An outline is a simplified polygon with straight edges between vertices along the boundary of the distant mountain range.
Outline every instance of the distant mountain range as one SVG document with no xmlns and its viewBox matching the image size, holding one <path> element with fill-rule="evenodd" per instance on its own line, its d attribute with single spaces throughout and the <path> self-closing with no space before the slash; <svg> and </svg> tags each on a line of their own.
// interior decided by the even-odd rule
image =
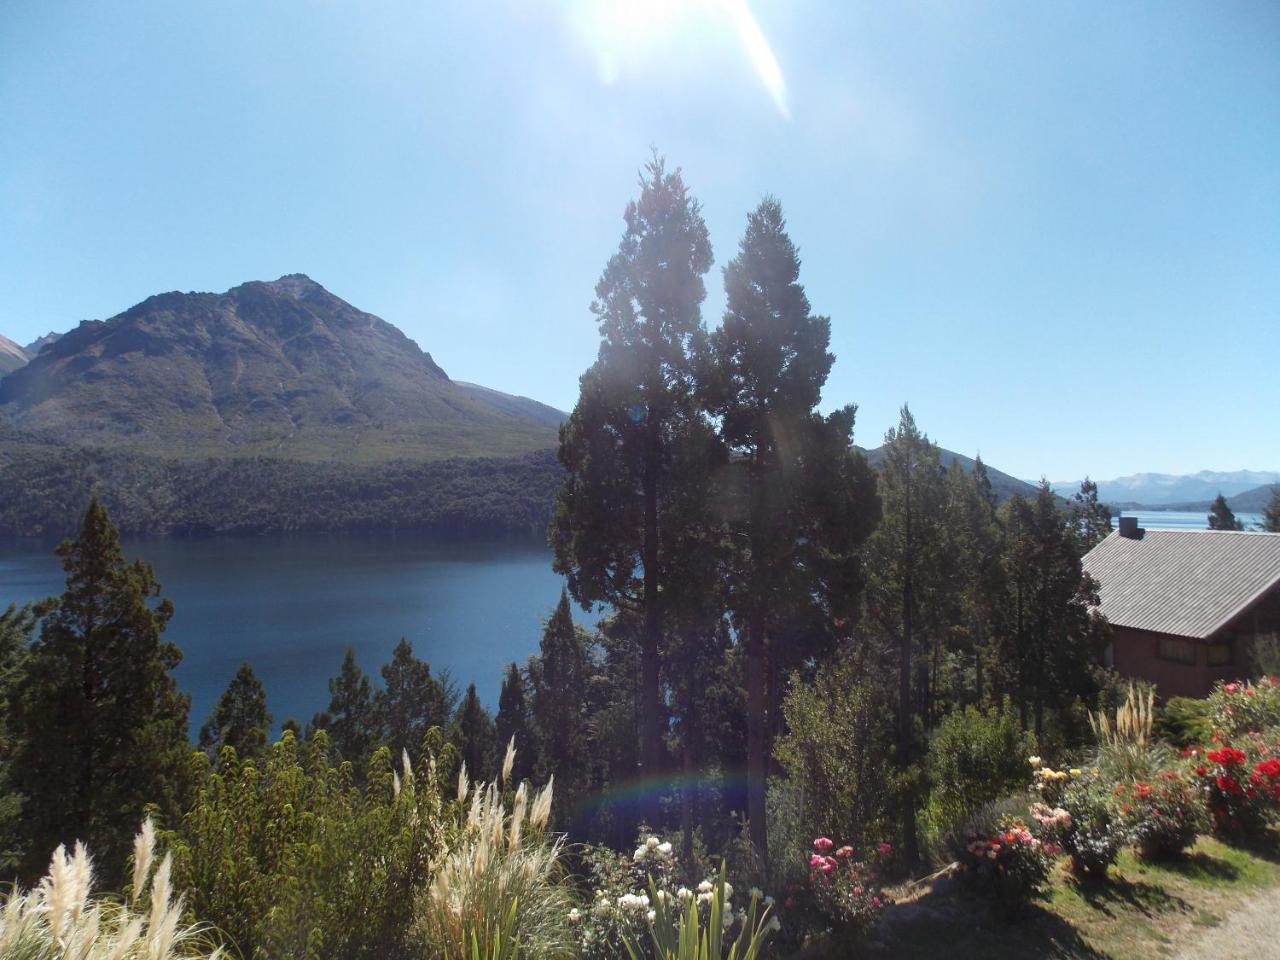
<svg viewBox="0 0 1280 960">
<path fill-rule="evenodd" d="M 1212 501 L 1220 492 L 1228 498 L 1256 490 L 1260 487 L 1280 482 L 1280 472 L 1245 470 L 1222 472 L 1205 470 L 1189 476 L 1157 473 L 1141 473 L 1109 480 L 1097 480 L 1099 500 L 1117 507 L 1197 508 Z M 1078 489 L 1080 481 L 1052 484 L 1055 491 L 1067 495 Z"/>
<path fill-rule="evenodd" d="M 372 462 L 403 459 L 512 456 L 555 446 L 563 413 L 529 399 L 451 380 L 426 352 L 394 326 L 347 303 L 299 273 L 271 282 L 250 282 L 223 293 L 167 293 L 154 296 L 106 321 L 86 321 L 65 335 L 40 338 L 34 355 L 5 340 L 0 349 L 17 366 L 0 379 L 0 413 L 25 435 L 57 443 L 128 450 L 172 458 L 271 456 L 297 460 Z"/>
</svg>

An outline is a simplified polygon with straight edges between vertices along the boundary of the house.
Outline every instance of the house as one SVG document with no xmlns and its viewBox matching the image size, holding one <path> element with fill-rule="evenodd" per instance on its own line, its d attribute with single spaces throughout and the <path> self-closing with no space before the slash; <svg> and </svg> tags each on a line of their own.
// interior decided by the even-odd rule
<svg viewBox="0 0 1280 960">
<path fill-rule="evenodd" d="M 1160 696 L 1206 696 L 1215 681 L 1242 678 L 1257 672 L 1254 655 L 1261 639 L 1280 640 L 1280 534 L 1203 530 L 1143 530 L 1135 518 L 1121 517 L 1118 527 L 1083 558 L 1083 566 L 1100 583 L 1101 611 L 1113 626 L 1114 638 L 1109 659 L 1122 675 L 1154 681 Z"/>
</svg>

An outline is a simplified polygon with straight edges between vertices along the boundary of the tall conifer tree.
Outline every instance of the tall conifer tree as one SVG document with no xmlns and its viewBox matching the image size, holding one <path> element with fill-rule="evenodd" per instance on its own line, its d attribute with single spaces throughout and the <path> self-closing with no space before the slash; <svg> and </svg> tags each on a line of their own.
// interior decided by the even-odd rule
<svg viewBox="0 0 1280 960">
<path fill-rule="evenodd" d="M 446 731 L 458 698 L 456 689 L 447 670 L 435 677 L 429 664 L 413 655 L 413 648 L 407 639 L 402 638 L 393 651 L 392 660 L 380 669 L 384 687 L 375 694 L 375 706 L 382 740 L 391 748 L 393 758 L 398 759 L 406 749 L 412 758 L 417 758 L 425 734 L 432 726 Z"/>
<path fill-rule="evenodd" d="M 452 738 L 461 758 L 466 764 L 469 775 L 473 780 L 492 780 L 497 772 L 495 768 L 499 748 L 493 718 L 480 702 L 474 682 L 468 688 L 459 706 L 452 730 Z"/>
<path fill-rule="evenodd" d="M 150 566 L 141 560 L 125 561 L 117 533 L 104 508 L 95 500 L 89 505 L 79 535 L 56 549 L 66 575 L 66 592 L 40 604 L 41 630 L 26 663 L 22 694 L 16 703 L 14 768 L 18 788 L 26 799 L 22 824 L 30 839 L 28 871 L 40 872 L 55 846 L 86 840 L 104 877 L 118 876 L 146 805 L 157 804 L 164 815 L 176 815 L 182 802 L 190 744 L 187 738 L 188 697 L 178 692 L 172 673 L 182 658 L 178 647 L 161 639 L 174 610 L 168 599 L 151 604 L 161 591 Z"/>
<path fill-rule="evenodd" d="M 531 696 L 526 684 L 525 674 L 513 661 L 508 667 L 501 686 L 498 709 L 495 719 L 496 742 L 502 750 L 514 739 L 516 754 L 511 781 L 518 783 L 532 777 L 539 758 L 539 740 L 532 722 L 530 704 Z"/>
<path fill-rule="evenodd" d="M 198 745 L 216 762 L 222 747 L 227 746 L 234 748 L 239 758 L 250 758 L 260 756 L 266 748 L 272 718 L 267 709 L 265 689 L 247 662 L 242 664 L 199 732 Z"/>
<path fill-rule="evenodd" d="M 666 522 L 668 503 L 682 492 L 673 478 L 683 460 L 706 451 L 688 440 L 701 426 L 695 399 L 695 355 L 705 334 L 700 308 L 705 295 L 704 277 L 712 262 L 711 243 L 697 202 L 691 197 L 679 171 L 670 172 L 656 155 L 642 172 L 639 198 L 626 207 L 624 236 L 596 286 L 593 308 L 602 338 L 597 362 L 581 377 L 580 397 L 568 422 L 561 428 L 560 459 L 566 471 L 550 530 L 556 570 L 566 575 L 573 598 L 586 607 L 602 601 L 639 617 L 639 776 L 649 778 L 660 772 L 664 726 L 660 674 L 670 554 L 682 550 L 681 531 Z M 651 795 L 645 818 L 656 823 L 656 799 Z"/>
<path fill-rule="evenodd" d="M 771 695 L 780 665 L 778 626 L 804 619 L 822 580 L 807 560 L 813 557 L 814 538 L 834 529 L 839 518 L 821 513 L 826 503 L 811 496 L 813 473 L 837 468 L 818 455 L 833 448 L 821 435 L 831 434 L 848 459 L 854 410 L 851 406 L 828 419 L 815 413 L 832 362 L 829 319 L 813 314 L 799 276 L 800 262 L 778 201 L 769 196 L 750 215 L 737 255 L 725 268 L 726 311 L 721 327 L 711 335 L 711 361 L 703 392 L 730 455 L 719 499 L 727 528 L 726 580 L 729 606 L 744 644 L 748 755 L 748 815 L 751 839 L 762 857 L 767 852 L 765 793 L 772 734 L 776 724 Z M 787 650 L 795 651 L 795 641 L 809 633 L 787 636 Z M 842 491 L 847 499 L 856 498 L 861 491 L 854 486 Z"/>
<path fill-rule="evenodd" d="M 1264 511 L 1263 528 L 1264 532 L 1280 533 L 1280 483 L 1273 488 L 1272 496 Z"/>
<path fill-rule="evenodd" d="M 1237 519 L 1227 503 L 1223 494 L 1219 493 L 1211 505 L 1208 517 L 1208 528 L 1212 530 L 1239 531 L 1243 530 L 1243 523 Z"/>
<path fill-rule="evenodd" d="M 340 757 L 353 763 L 358 771 L 363 772 L 364 765 L 379 740 L 379 725 L 371 685 L 368 677 L 355 661 L 353 649 L 348 647 L 338 676 L 329 680 L 331 698 L 328 709 L 313 719 L 311 727 L 327 731 L 333 748 Z"/>
</svg>

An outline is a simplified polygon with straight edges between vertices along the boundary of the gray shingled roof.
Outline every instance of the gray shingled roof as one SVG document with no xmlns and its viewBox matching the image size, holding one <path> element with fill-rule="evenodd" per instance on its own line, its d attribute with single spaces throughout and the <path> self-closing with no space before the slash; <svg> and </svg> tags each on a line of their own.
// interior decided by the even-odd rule
<svg viewBox="0 0 1280 960">
<path fill-rule="evenodd" d="M 1124 538 L 1114 531 L 1083 558 L 1084 567 L 1100 584 L 1101 612 L 1115 625 L 1200 639 L 1208 638 L 1280 582 L 1280 534 L 1199 530 L 1143 530 L 1139 539 Z"/>
</svg>

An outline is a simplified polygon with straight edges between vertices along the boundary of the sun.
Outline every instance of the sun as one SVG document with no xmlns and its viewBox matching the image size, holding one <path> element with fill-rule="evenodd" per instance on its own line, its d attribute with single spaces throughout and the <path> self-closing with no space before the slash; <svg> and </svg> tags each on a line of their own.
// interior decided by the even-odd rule
<svg viewBox="0 0 1280 960">
<path fill-rule="evenodd" d="M 600 79 L 607 84 L 618 82 L 624 65 L 643 60 L 651 62 L 655 51 L 694 31 L 727 31 L 734 35 L 770 98 L 784 116 L 789 116 L 786 85 L 781 66 L 764 32 L 746 0 L 565 0 L 565 10 L 573 28 L 596 57 Z"/>
</svg>

